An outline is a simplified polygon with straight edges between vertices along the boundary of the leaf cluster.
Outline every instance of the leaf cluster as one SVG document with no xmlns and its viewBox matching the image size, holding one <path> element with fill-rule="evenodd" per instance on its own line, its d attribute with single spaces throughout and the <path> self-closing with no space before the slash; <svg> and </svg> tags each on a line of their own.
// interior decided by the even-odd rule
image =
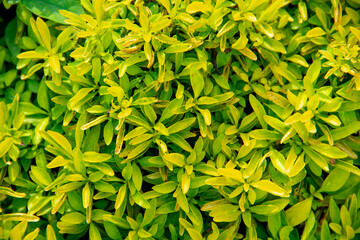
<svg viewBox="0 0 360 240">
<path fill-rule="evenodd" d="M 358 239 L 360 235 L 360 171 L 359 167 L 360 141 L 360 2 L 356 0 L 313 0 L 309 1 L 261 0 L 205 0 L 201 1 L 161 0 L 154 1 L 70 0 L 28 0 L 16 1 L 4 0 L 2 4 L 7 9 L 16 9 L 16 17 L 7 23 L 0 40 L 0 80 L 0 238 L 9 239 L 206 239 Z"/>
</svg>

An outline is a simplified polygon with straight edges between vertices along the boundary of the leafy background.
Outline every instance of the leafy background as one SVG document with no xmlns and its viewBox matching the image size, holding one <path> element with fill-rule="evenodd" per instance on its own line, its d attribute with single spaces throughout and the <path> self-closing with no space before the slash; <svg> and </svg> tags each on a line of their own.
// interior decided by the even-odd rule
<svg viewBox="0 0 360 240">
<path fill-rule="evenodd" d="M 360 108 L 359 15 L 360 4 L 358 0 L 336 0 L 288 1 L 282 0 L 190 1 L 170 0 L 142 1 L 68 0 L 64 1 L 42 0 L 3 1 L 0 34 L 0 239 L 243 239 L 356 239 L 360 238 L 359 199 Z"/>
</svg>

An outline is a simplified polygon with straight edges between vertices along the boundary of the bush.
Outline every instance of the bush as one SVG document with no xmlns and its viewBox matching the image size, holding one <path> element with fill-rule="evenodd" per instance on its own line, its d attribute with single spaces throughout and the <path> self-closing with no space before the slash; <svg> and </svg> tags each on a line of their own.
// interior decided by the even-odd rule
<svg viewBox="0 0 360 240">
<path fill-rule="evenodd" d="M 360 239 L 360 172 L 358 155 L 360 151 L 360 59 L 359 0 L 322 0 L 300 1 L 270 0 L 202 1 L 160 0 L 154 1 L 56 0 L 3 0 L 3 16 L 14 16 L 13 20 L 4 17 L 0 35 L 0 239 L 27 239 L 209 239 Z"/>
</svg>

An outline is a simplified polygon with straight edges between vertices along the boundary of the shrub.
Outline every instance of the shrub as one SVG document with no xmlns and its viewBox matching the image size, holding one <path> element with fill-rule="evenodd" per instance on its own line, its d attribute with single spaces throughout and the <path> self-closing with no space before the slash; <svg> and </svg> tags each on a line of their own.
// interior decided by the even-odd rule
<svg viewBox="0 0 360 240">
<path fill-rule="evenodd" d="M 359 0 L 330 0 L 294 1 L 277 0 L 195 1 L 167 0 L 147 1 L 63 0 L 12 1 L 4 0 L 2 6 L 17 15 L 12 19 L 2 19 L 7 27 L 1 29 L 0 64 L 0 238 L 23 239 L 209 239 L 360 239 L 360 172 L 358 155 L 360 151 L 360 59 Z"/>
</svg>

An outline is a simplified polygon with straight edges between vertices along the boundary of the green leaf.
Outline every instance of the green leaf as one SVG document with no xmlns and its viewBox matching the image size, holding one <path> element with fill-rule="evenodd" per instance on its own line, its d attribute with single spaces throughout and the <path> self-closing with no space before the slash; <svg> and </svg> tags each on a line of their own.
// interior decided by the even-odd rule
<svg viewBox="0 0 360 240">
<path fill-rule="evenodd" d="M 56 240 L 56 236 L 55 232 L 53 228 L 50 224 L 48 224 L 46 230 L 46 236 L 48 240 Z"/>
<path fill-rule="evenodd" d="M 154 110 L 151 106 L 147 105 L 144 105 L 143 108 L 145 116 L 149 119 L 152 124 L 155 124 L 155 122 L 157 118 L 157 116 Z"/>
<path fill-rule="evenodd" d="M 64 23 L 65 17 L 60 14 L 58 10 L 66 10 L 74 13 L 79 15 L 85 13 L 79 1 L 73 0 L 56 1 L 54 0 L 22 0 L 22 5 L 29 10 L 38 16 L 49 19 L 59 23 Z"/>
<path fill-rule="evenodd" d="M 219 174 L 220 174 L 226 177 L 234 179 L 241 182 L 244 182 L 244 178 L 243 177 L 242 172 L 236 169 L 223 168 L 219 168 L 218 170 Z M 208 179 L 207 184 L 210 184 L 212 182 L 211 179 Z"/>
<path fill-rule="evenodd" d="M 186 228 L 186 229 L 188 232 L 191 238 L 191 239 L 196 240 L 202 240 L 203 238 L 200 232 L 196 230 L 193 228 Z"/>
<path fill-rule="evenodd" d="M 330 131 L 334 141 L 340 140 L 349 136 L 355 133 L 360 130 L 360 121 L 356 121 L 351 123 L 346 126 L 338 128 L 335 129 Z M 326 138 L 327 137 L 323 136 L 319 138 L 321 139 L 319 140 L 326 139 Z"/>
<path fill-rule="evenodd" d="M 283 209 L 289 204 L 290 200 L 288 199 L 277 199 L 279 200 L 274 200 L 263 202 L 262 204 L 249 207 L 249 209 L 250 211 L 259 215 L 265 215 L 270 216 L 280 212 Z M 269 221 L 270 223 L 270 218 Z"/>
<path fill-rule="evenodd" d="M 184 155 L 177 153 L 171 153 L 169 154 L 165 154 L 164 157 L 165 160 L 170 162 L 180 167 L 183 167 L 185 164 L 185 159 Z"/>
<path fill-rule="evenodd" d="M 84 153 L 83 156 L 84 161 L 89 162 L 95 163 L 108 161 L 112 156 L 108 154 L 106 154 L 94 152 L 89 151 Z"/>
<path fill-rule="evenodd" d="M 166 214 L 176 212 L 175 208 L 176 204 L 176 202 L 174 201 L 170 201 L 172 202 L 168 202 L 158 208 L 156 212 L 158 214 Z"/>
<path fill-rule="evenodd" d="M 129 181 L 132 175 L 133 168 L 131 164 L 129 163 L 127 163 L 127 166 L 123 169 L 122 173 L 122 177 L 123 176 L 125 180 Z"/>
<path fill-rule="evenodd" d="M 322 24 L 325 29 L 328 29 L 328 21 L 327 16 L 323 9 L 319 8 L 321 7 L 316 7 L 315 12 L 316 10 L 316 14 L 318 18 Z"/>
<path fill-rule="evenodd" d="M 259 130 L 254 130 L 248 133 L 249 137 L 259 140 L 279 140 L 283 137 L 282 134 L 275 131 L 268 130 L 264 129 L 257 129 Z"/>
<path fill-rule="evenodd" d="M 142 183 L 143 179 L 141 171 L 139 167 L 134 163 L 132 165 L 132 179 L 136 189 L 139 191 L 141 190 Z"/>
<path fill-rule="evenodd" d="M 204 87 L 204 81 L 203 77 L 199 71 L 195 68 L 191 68 L 190 73 L 190 79 L 192 88 L 194 92 L 194 97 L 196 100 L 201 93 Z"/>
<path fill-rule="evenodd" d="M 19 223 L 14 227 L 13 228 L 10 233 L 10 239 L 22 239 L 23 236 L 27 228 L 28 224 L 28 222 L 27 221 L 23 221 Z"/>
<path fill-rule="evenodd" d="M 208 109 L 202 109 L 198 108 L 199 113 L 200 112 L 204 119 L 206 125 L 209 126 L 210 126 L 212 121 L 211 114 L 210 110 Z"/>
<path fill-rule="evenodd" d="M 262 128 L 267 129 L 267 124 L 264 119 L 264 117 L 266 114 L 265 110 L 263 106 L 259 101 L 254 95 L 250 94 L 249 99 L 251 105 L 262 127 Z"/>
<path fill-rule="evenodd" d="M 336 233 L 340 235 L 342 234 L 342 229 L 341 225 L 332 222 L 332 223 L 329 224 L 329 227 Z"/>
<path fill-rule="evenodd" d="M 4 37 L 5 37 L 5 42 L 10 54 L 9 54 L 13 63 L 17 63 L 18 60 L 16 56 L 18 55 L 20 51 L 20 47 L 16 43 L 18 36 L 16 31 L 13 30 L 17 28 L 17 19 L 15 18 L 12 19 L 7 25 L 5 29 L 5 34 L 1 35 Z M 5 2 L 3 2 L 4 4 L 5 6 Z M 1 70 L 1 66 L 0 68 Z"/>
<path fill-rule="evenodd" d="M 348 172 L 350 172 L 358 176 L 360 176 L 360 169 L 352 164 L 352 163 L 340 160 L 336 160 L 336 164 L 335 165 L 340 168 Z"/>
<path fill-rule="evenodd" d="M 7 107 L 5 103 L 6 102 L 1 101 L 0 104 L 0 126 L 4 125 L 7 119 L 8 114 Z"/>
<path fill-rule="evenodd" d="M 187 13 L 192 14 L 199 12 L 206 11 L 208 11 L 210 7 L 211 6 L 207 6 L 202 2 L 193 2 L 187 6 L 186 11 Z"/>
<path fill-rule="evenodd" d="M 37 100 L 40 106 L 44 109 L 48 111 L 49 111 L 49 107 L 48 90 L 44 80 L 40 84 L 38 91 Z"/>
<path fill-rule="evenodd" d="M 304 67 L 309 67 L 309 64 L 307 62 L 302 56 L 298 55 L 293 55 L 287 58 L 287 60 L 288 60 L 295 63 L 300 65 Z"/>
<path fill-rule="evenodd" d="M 145 226 L 149 224 L 153 221 L 155 217 L 156 205 L 156 198 L 150 201 L 150 208 L 145 211 L 143 220 L 141 224 L 141 226 Z"/>
<path fill-rule="evenodd" d="M 169 182 L 162 183 L 152 187 L 152 189 L 160 193 L 166 194 L 167 193 L 173 192 L 176 188 L 178 185 L 179 184 L 173 181 L 167 181 Z"/>
<path fill-rule="evenodd" d="M 101 240 L 102 238 L 100 233 L 99 230 L 94 223 L 90 223 L 89 234 L 89 239 L 92 240 Z"/>
<path fill-rule="evenodd" d="M 105 221 L 104 223 L 104 227 L 106 232 L 111 239 L 122 239 L 121 234 L 117 227 L 113 223 Z"/>
<path fill-rule="evenodd" d="M 150 127 L 149 123 L 145 120 L 137 116 L 133 115 L 130 115 L 126 117 L 127 119 L 128 120 L 134 123 L 135 123 L 135 125 L 144 127 L 145 128 L 151 131 L 152 131 L 152 127 Z"/>
<path fill-rule="evenodd" d="M 272 150 L 271 153 L 270 158 L 272 163 L 274 167 L 280 171 L 280 172 L 285 173 L 286 171 L 285 167 L 286 163 L 285 157 L 279 152 L 276 150 Z"/>
<path fill-rule="evenodd" d="M 292 167 L 290 164 L 290 170 L 289 168 L 285 171 L 287 172 L 289 177 L 294 177 L 300 173 L 305 167 L 306 165 L 304 160 L 305 156 L 305 155 L 304 151 L 296 160 Z M 288 159 L 287 162 L 285 163 L 288 163 Z M 290 171 L 287 171 L 288 170 Z"/>
<path fill-rule="evenodd" d="M 188 200 L 185 195 L 182 191 L 179 191 L 176 197 L 177 201 L 177 203 L 184 212 L 185 210 L 185 213 L 189 213 L 189 205 Z"/>
<path fill-rule="evenodd" d="M 40 228 L 36 228 L 36 229 L 25 236 L 24 240 L 34 240 L 37 236 L 40 231 Z"/>
<path fill-rule="evenodd" d="M 281 65 L 277 67 L 276 68 L 277 72 L 282 76 L 288 80 L 289 82 L 293 84 L 299 88 L 301 88 L 301 86 L 295 75 L 282 65 Z"/>
<path fill-rule="evenodd" d="M 340 215 L 341 221 L 343 228 L 346 228 L 346 226 L 351 226 L 352 224 L 351 217 L 348 210 L 347 209 L 344 205 L 342 205 L 340 211 Z"/>
<path fill-rule="evenodd" d="M 127 155 L 127 159 L 133 159 L 137 157 L 143 153 L 144 153 L 145 150 L 148 149 L 148 148 L 152 142 L 152 140 L 149 140 L 140 144 L 136 147 Z"/>
<path fill-rule="evenodd" d="M 50 185 L 52 182 L 52 180 L 49 174 L 43 169 L 39 167 L 35 166 L 31 166 L 31 170 L 34 175 L 40 182 L 46 186 Z"/>
<path fill-rule="evenodd" d="M 103 131 L 104 138 L 106 145 L 110 145 L 112 141 L 114 133 L 114 130 L 111 118 L 107 123 L 104 128 L 104 133 Z"/>
<path fill-rule="evenodd" d="M 152 235 L 152 234 L 146 231 L 142 228 L 140 228 L 137 232 L 137 234 L 142 238 L 146 238 L 144 239 L 151 237 Z"/>
<path fill-rule="evenodd" d="M 313 28 L 309 31 L 306 33 L 306 37 L 311 38 L 318 37 L 326 34 L 324 30 L 323 29 L 319 27 L 314 27 L 316 28 Z"/>
<path fill-rule="evenodd" d="M 21 112 L 25 114 L 25 115 L 29 115 L 42 114 L 47 115 L 47 112 L 37 107 L 31 103 L 24 102 L 20 102 L 19 105 L 19 112 Z"/>
<path fill-rule="evenodd" d="M 150 32 L 158 32 L 160 31 L 171 24 L 172 21 L 170 19 L 164 18 L 158 22 L 154 23 L 151 28 Z"/>
<path fill-rule="evenodd" d="M 360 42 L 360 30 L 356 28 L 351 26 L 350 28 L 349 28 L 352 33 L 353 33 L 356 38 L 357 38 L 358 42 Z"/>
<path fill-rule="evenodd" d="M 142 135 L 148 131 L 146 128 L 142 127 L 138 127 L 136 128 L 135 128 L 127 134 L 125 135 L 124 140 L 126 141 L 139 136 Z"/>
<path fill-rule="evenodd" d="M 179 132 L 191 126 L 196 120 L 196 118 L 195 117 L 191 117 L 177 122 L 169 127 L 168 128 L 168 133 L 171 134 Z"/>
<path fill-rule="evenodd" d="M 67 106 L 69 110 L 73 110 L 79 106 L 82 99 L 83 99 L 94 89 L 92 88 L 82 88 L 68 101 Z"/>
<path fill-rule="evenodd" d="M 218 206 L 217 206 L 212 209 L 209 215 L 212 217 L 214 222 L 232 222 L 237 220 L 240 215 L 239 206 L 230 204 L 223 204 Z"/>
<path fill-rule="evenodd" d="M 331 235 L 330 230 L 328 224 L 328 223 L 325 218 L 324 220 L 321 227 L 321 240 L 326 240 L 331 238 Z"/>
<path fill-rule="evenodd" d="M 271 193 L 271 194 L 283 197 L 289 197 L 289 193 L 287 191 L 276 184 L 268 180 L 261 180 L 255 183 L 251 183 L 251 186 L 260 190 Z"/>
<path fill-rule="evenodd" d="M 132 196 L 132 197 L 136 204 L 137 204 L 143 208 L 148 209 L 151 207 L 151 206 L 147 199 L 145 199 L 141 193 L 137 192 Z"/>
<path fill-rule="evenodd" d="M 306 221 L 303 233 L 302 234 L 301 239 L 308 239 L 313 231 L 314 227 L 316 226 L 316 222 L 315 215 L 313 211 L 310 211 L 310 213 Z"/>
<path fill-rule="evenodd" d="M 263 205 L 251 206 L 249 209 L 251 212 L 256 214 L 263 215 L 267 215 L 276 214 L 274 213 L 278 212 L 279 208 L 275 205 L 267 204 L 269 205 Z"/>
<path fill-rule="evenodd" d="M 329 171 L 328 160 L 324 157 L 313 151 L 310 147 L 303 145 L 302 147 L 304 151 L 312 160 L 317 165 L 321 168 L 326 171 Z"/>
<path fill-rule="evenodd" d="M 114 176 L 114 172 L 113 168 L 111 168 L 108 164 L 100 162 L 94 163 L 90 163 L 90 161 L 87 165 L 87 166 L 97 169 L 105 174 L 109 176 Z"/>
<path fill-rule="evenodd" d="M 319 60 L 315 60 L 317 61 L 314 61 L 308 69 L 308 70 L 304 78 L 304 86 L 307 92 L 309 97 L 311 97 L 314 93 L 313 86 L 315 83 L 320 73 L 321 67 L 321 61 Z"/>
<path fill-rule="evenodd" d="M 192 149 L 190 145 L 184 138 L 177 134 L 172 134 L 166 137 L 168 140 L 182 148 L 184 150 L 191 153 Z"/>
<path fill-rule="evenodd" d="M 72 152 L 72 147 L 68 140 L 64 136 L 57 132 L 52 131 L 48 130 L 50 131 L 47 131 L 48 136 L 50 136 L 52 138 L 53 142 L 57 142 L 55 143 L 59 145 L 68 153 L 71 154 Z M 48 140 L 49 138 L 45 139 Z M 46 135 L 42 134 L 44 135 L 43 137 Z"/>
<path fill-rule="evenodd" d="M 220 232 L 216 224 L 212 222 L 211 224 L 212 228 L 212 232 L 208 237 L 207 239 L 210 240 L 214 240 L 218 239 L 218 238 L 220 234 Z"/>
<path fill-rule="evenodd" d="M 294 226 L 298 225 L 303 222 L 307 219 L 310 213 L 312 203 L 313 199 L 314 198 L 310 197 L 296 204 L 285 211 L 286 217 L 290 225 L 294 227 Z"/>
<path fill-rule="evenodd" d="M 276 15 L 279 9 L 280 9 L 284 2 L 284 0 L 277 0 L 273 2 L 272 3 L 269 7 L 267 7 L 265 11 L 262 12 L 258 20 L 259 21 L 261 22 L 262 21 L 271 19 L 274 15 Z"/>
<path fill-rule="evenodd" d="M 5 140 L 0 143 L 0 158 L 1 158 L 8 152 L 11 147 L 13 143 L 13 142 L 12 138 L 6 138 Z"/>
<path fill-rule="evenodd" d="M 270 215 L 268 218 L 268 225 L 270 233 L 271 231 L 272 236 L 277 236 L 279 231 L 280 231 L 281 225 L 281 219 L 280 214 L 276 214 L 274 215 Z"/>
<path fill-rule="evenodd" d="M 12 189 L 7 187 L 2 187 L 1 185 L 0 190 L 0 194 L 8 195 L 9 196 L 18 198 L 22 198 L 26 197 L 26 193 L 17 192 L 13 190 Z"/>
<path fill-rule="evenodd" d="M 100 180 L 100 181 L 95 182 L 94 185 L 95 189 L 99 191 L 100 192 L 110 193 L 114 194 L 116 192 L 114 188 L 110 183 L 103 181 Z"/>
<path fill-rule="evenodd" d="M 177 44 L 173 44 L 169 46 L 169 47 L 164 50 L 165 53 L 179 53 L 186 52 L 193 48 L 193 45 L 189 43 L 179 43 Z"/>
<path fill-rule="evenodd" d="M 269 153 L 264 156 L 261 155 L 263 154 L 259 151 L 256 151 L 254 155 L 251 157 L 250 161 L 247 166 L 243 173 L 243 177 L 246 178 L 248 178 L 254 174 L 254 173 L 257 169 L 262 163 L 268 155 L 270 155 Z"/>
<path fill-rule="evenodd" d="M 330 198 L 329 203 L 329 210 L 331 221 L 335 223 L 340 223 L 340 210 L 337 205 L 333 198 Z"/>
<path fill-rule="evenodd" d="M 86 176 L 86 169 L 85 164 L 83 158 L 83 156 L 79 148 L 75 148 L 74 151 L 74 165 L 75 169 L 79 172 L 84 176 Z M 63 160 L 62 157 L 58 160 L 60 161 Z M 51 163 L 52 163 L 56 160 L 54 159 Z M 49 165 L 48 166 L 49 168 Z"/>
<path fill-rule="evenodd" d="M 327 157 L 332 158 L 338 159 L 339 158 L 343 158 L 347 157 L 347 155 L 346 153 L 342 151 L 338 148 L 334 146 L 331 146 L 327 144 L 317 144 L 319 145 L 312 146 L 310 147 L 314 150 L 323 155 Z"/>
<path fill-rule="evenodd" d="M 286 54 L 287 52 L 282 43 L 278 41 L 273 39 L 266 36 L 264 36 L 264 40 L 262 44 L 263 47 L 271 51 L 277 52 L 281 53 Z M 278 1 L 279 3 L 279 0 Z"/>
<path fill-rule="evenodd" d="M 82 213 L 78 212 L 71 212 L 73 213 L 68 213 L 62 216 L 60 220 L 64 222 L 66 222 L 70 224 L 80 224 L 85 222 L 85 217 Z"/>
<path fill-rule="evenodd" d="M 115 205 L 115 209 L 119 209 L 122 204 L 124 201 L 126 196 L 127 188 L 125 184 L 123 185 L 119 188 L 119 190 L 116 198 Z"/>
<path fill-rule="evenodd" d="M 33 222 L 37 222 L 41 219 L 39 217 L 34 215 L 23 213 L 11 213 L 7 214 L 4 214 L 0 215 L 0 220 L 13 221 L 22 221 Z"/>
<path fill-rule="evenodd" d="M 230 88 L 228 81 L 228 79 L 227 79 L 222 75 L 218 76 L 220 75 L 213 75 L 213 77 L 218 85 L 224 89 L 229 90 Z"/>
<path fill-rule="evenodd" d="M 329 115 L 331 116 L 323 117 L 319 116 L 319 118 L 327 123 L 328 123 L 334 126 L 340 126 L 341 124 L 341 123 L 337 116 L 333 115 Z"/>
<path fill-rule="evenodd" d="M 68 183 L 63 185 L 56 190 L 57 193 L 64 193 L 69 192 L 75 190 L 79 188 L 86 183 L 82 182 L 70 182 L 72 183 Z"/>
</svg>

